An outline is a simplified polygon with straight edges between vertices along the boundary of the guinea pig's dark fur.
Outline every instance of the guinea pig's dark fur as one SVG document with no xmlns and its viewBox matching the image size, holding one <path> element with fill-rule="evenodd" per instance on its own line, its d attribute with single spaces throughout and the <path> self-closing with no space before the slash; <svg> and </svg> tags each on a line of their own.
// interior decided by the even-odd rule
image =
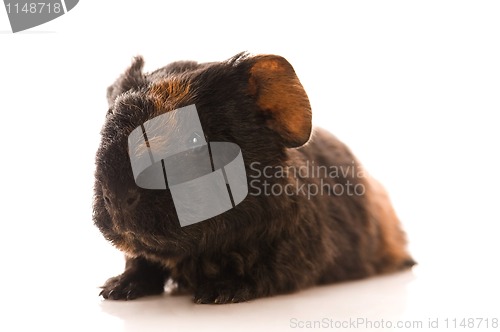
<svg viewBox="0 0 500 332">
<path fill-rule="evenodd" d="M 292 292 L 314 285 L 361 278 L 410 268 L 415 263 L 407 252 L 405 235 L 383 188 L 374 180 L 363 173 L 362 167 L 344 144 L 323 130 L 311 128 L 311 111 L 308 98 L 291 65 L 283 57 L 272 55 L 251 56 L 243 53 L 221 62 L 199 64 L 189 61 L 174 62 L 149 74 L 143 73 L 143 58 L 136 57 L 131 66 L 108 90 L 109 108 L 102 131 L 102 140 L 96 156 L 93 220 L 104 236 L 126 255 L 126 267 L 124 273 L 108 280 L 102 288 L 101 294 L 105 299 L 127 300 L 163 292 L 166 280 L 171 279 L 181 288 L 191 293 L 196 303 L 222 303 L 246 301 L 254 298 Z M 192 104 L 196 105 L 207 141 L 234 142 L 241 148 L 247 173 L 249 193 L 243 201 L 232 209 L 215 217 L 184 227 L 180 226 L 170 191 L 142 189 L 135 184 L 128 152 L 128 137 L 132 130 L 156 116 Z M 325 173 L 325 169 L 339 171 L 335 174 Z"/>
</svg>

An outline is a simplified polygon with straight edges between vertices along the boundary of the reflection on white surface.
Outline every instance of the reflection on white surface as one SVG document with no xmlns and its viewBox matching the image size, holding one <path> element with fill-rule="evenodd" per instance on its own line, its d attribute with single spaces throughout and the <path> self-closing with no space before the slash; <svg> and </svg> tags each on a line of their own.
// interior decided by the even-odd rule
<svg viewBox="0 0 500 332">
<path fill-rule="evenodd" d="M 499 318 L 500 294 L 498 263 L 500 213 L 498 209 L 500 174 L 498 119 L 500 78 L 500 5 L 494 2 L 421 1 L 417 3 L 387 2 L 348 2 L 332 4 L 332 11 L 312 5 L 288 5 L 286 15 L 278 4 L 267 2 L 244 7 L 245 18 L 234 4 L 214 7 L 213 2 L 200 3 L 187 25 L 182 1 L 155 10 L 137 7 L 137 2 L 109 1 L 92 4 L 84 2 L 62 18 L 43 25 L 51 34 L 30 33 L 17 35 L 0 33 L 0 105 L 2 124 L 0 239 L 0 301 L 0 331 L 213 331 L 300 331 L 295 325 L 326 319 L 341 321 L 352 319 L 422 321 L 424 325 L 438 318 L 442 330 L 445 319 Z M 91 222 L 93 160 L 106 107 L 105 90 L 136 54 L 144 54 L 148 71 L 174 60 L 187 59 L 210 61 L 225 59 L 241 51 L 282 54 L 293 64 L 311 99 L 315 122 L 334 132 L 352 148 L 367 170 L 385 184 L 410 238 L 410 249 L 419 265 L 409 272 L 304 290 L 298 293 L 221 306 L 192 304 L 189 296 L 159 296 L 128 302 L 104 301 L 98 297 L 99 287 L 107 278 L 122 272 L 124 257 L 104 241 Z M 216 8 L 228 8 L 223 19 L 206 15 Z M 7 16 L 0 9 L 0 30 L 8 30 Z"/>
<path fill-rule="evenodd" d="M 87 284 L 90 279 L 86 273 L 75 279 L 76 284 L 72 290 L 69 285 L 60 289 L 52 284 L 49 288 L 37 282 L 22 294 L 12 294 L 17 304 L 16 316 L 9 315 L 2 323 L 3 327 L 14 326 L 21 330 L 49 329 L 54 330 L 73 330 L 148 331 L 161 331 L 232 330 L 253 331 L 257 329 L 277 331 L 290 331 L 309 324 L 319 324 L 327 330 L 336 324 L 349 324 L 357 331 L 368 331 L 378 324 L 423 324 L 424 328 L 429 321 L 439 319 L 443 325 L 445 319 L 477 317 L 490 318 L 498 317 L 498 287 L 492 282 L 500 276 L 493 275 L 471 288 L 467 287 L 476 273 L 459 275 L 455 269 L 436 275 L 435 270 L 421 265 L 412 271 L 357 281 L 312 288 L 293 294 L 255 300 L 245 303 L 222 305 L 198 305 L 193 303 L 190 296 L 165 294 L 131 301 L 116 301 L 102 300 L 97 297 L 98 289 Z"/>
<path fill-rule="evenodd" d="M 407 299 L 406 286 L 413 277 L 410 272 L 399 275 L 375 280 L 351 283 L 340 285 L 315 288 L 291 295 L 286 295 L 256 300 L 246 303 L 223 305 L 194 305 L 189 297 L 164 296 L 140 301 L 133 303 L 121 303 L 105 301 L 101 303 L 101 309 L 107 314 L 121 318 L 127 331 L 137 331 L 146 326 L 159 331 L 166 328 L 177 330 L 190 330 L 203 329 L 211 326 L 224 330 L 232 330 L 236 327 L 246 330 L 254 330 L 258 328 L 265 330 L 285 331 L 308 320 L 321 320 L 325 319 L 346 320 L 350 318 L 359 317 L 374 319 L 381 317 L 396 318 L 405 311 Z M 389 308 L 389 302 L 391 310 L 376 310 L 377 306 Z"/>
</svg>

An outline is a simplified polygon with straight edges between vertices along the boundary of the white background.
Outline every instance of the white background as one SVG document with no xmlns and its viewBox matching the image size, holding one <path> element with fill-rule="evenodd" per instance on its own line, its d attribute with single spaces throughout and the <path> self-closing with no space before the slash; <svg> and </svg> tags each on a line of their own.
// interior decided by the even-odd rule
<svg viewBox="0 0 500 332">
<path fill-rule="evenodd" d="M 500 5 L 495 1 L 372 1 L 327 2 L 109 1 L 81 1 L 73 10 L 58 19 L 22 33 L 12 34 L 5 10 L 0 7 L 0 53 L 1 185 L 0 281 L 1 293 L 0 330 L 105 330 L 111 331 L 246 330 L 290 331 L 298 321 L 329 319 L 412 320 L 438 320 L 442 330 L 446 318 L 499 318 L 499 189 L 500 35 Z M 233 305 L 205 306 L 191 304 L 189 296 L 173 297 L 167 295 L 130 302 L 101 301 L 98 286 L 122 270 L 122 255 L 104 241 L 91 222 L 93 160 L 107 106 L 105 95 L 107 86 L 129 65 L 133 55 L 143 54 L 148 72 L 175 60 L 218 61 L 245 50 L 255 53 L 275 53 L 286 57 L 294 66 L 311 100 L 315 123 L 329 129 L 348 144 L 371 173 L 386 185 L 410 239 L 410 249 L 420 264 L 413 271 L 356 282 L 314 288 L 294 294 Z"/>
</svg>

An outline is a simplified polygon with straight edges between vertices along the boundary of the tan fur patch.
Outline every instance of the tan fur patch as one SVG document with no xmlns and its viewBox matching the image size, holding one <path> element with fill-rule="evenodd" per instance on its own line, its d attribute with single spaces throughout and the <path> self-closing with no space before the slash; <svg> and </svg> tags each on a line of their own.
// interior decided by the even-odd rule
<svg viewBox="0 0 500 332">
<path fill-rule="evenodd" d="M 154 83 L 151 87 L 148 92 L 148 96 L 153 99 L 155 106 L 155 112 L 157 116 L 171 110 L 175 107 L 180 103 L 184 101 L 190 96 L 191 92 L 190 86 L 188 82 L 179 78 L 171 78 Z"/>
<path fill-rule="evenodd" d="M 264 111 L 272 112 L 274 121 L 269 123 L 269 127 L 279 133 L 287 140 L 291 142 L 300 142 L 305 143 L 309 137 L 311 129 L 311 111 L 309 101 L 307 95 L 304 90 L 291 65 L 284 58 L 273 56 L 260 56 L 257 61 L 250 70 L 249 93 L 256 96 L 258 106 Z"/>
<path fill-rule="evenodd" d="M 390 272 L 400 270 L 405 267 L 406 263 L 412 259 L 407 252 L 406 247 L 406 237 L 400 226 L 400 222 L 395 212 L 385 189 L 375 178 L 368 177 L 367 181 L 368 186 L 367 195 L 369 207 L 372 216 L 377 222 L 380 228 L 380 245 L 378 255 L 379 261 L 378 272 Z"/>
</svg>

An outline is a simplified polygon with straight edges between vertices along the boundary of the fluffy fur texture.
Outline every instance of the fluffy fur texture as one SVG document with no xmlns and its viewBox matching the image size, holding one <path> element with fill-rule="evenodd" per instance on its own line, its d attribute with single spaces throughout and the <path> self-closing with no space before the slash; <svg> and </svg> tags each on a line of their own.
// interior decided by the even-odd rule
<svg viewBox="0 0 500 332">
<path fill-rule="evenodd" d="M 176 62 L 148 74 L 143 73 L 143 58 L 135 58 L 131 66 L 108 90 L 109 108 L 102 131 L 102 140 L 96 156 L 93 220 L 104 236 L 126 255 L 126 267 L 124 273 L 107 281 L 100 294 L 105 298 L 127 300 L 163 292 L 165 282 L 170 278 L 182 288 L 193 294 L 196 303 L 228 303 L 295 291 L 314 285 L 352 279 L 401 270 L 412 266 L 414 262 L 405 249 L 406 241 L 398 220 L 382 187 L 375 180 L 359 175 L 361 167 L 347 147 L 333 136 L 318 128 L 311 133 L 311 111 L 307 96 L 291 65 L 282 57 L 271 55 L 251 56 L 241 53 L 224 62 L 198 64 L 190 61 Z M 249 195 L 236 207 L 216 217 L 185 227 L 180 227 L 170 192 L 166 190 L 147 190 L 136 187 L 128 154 L 127 138 L 132 130 L 154 116 L 191 104 L 196 105 L 207 140 L 234 142 L 241 147 L 249 180 Z M 347 170 L 335 176 L 326 175 L 304 176 L 294 170 L 320 166 Z M 293 195 L 265 195 L 265 185 L 288 189 Z M 300 186 L 326 188 L 321 195 L 309 196 Z M 268 176 L 271 170 L 288 169 L 288 176 Z M 347 194 L 347 189 L 358 185 L 358 194 Z M 343 193 L 328 188 L 345 188 Z"/>
</svg>

